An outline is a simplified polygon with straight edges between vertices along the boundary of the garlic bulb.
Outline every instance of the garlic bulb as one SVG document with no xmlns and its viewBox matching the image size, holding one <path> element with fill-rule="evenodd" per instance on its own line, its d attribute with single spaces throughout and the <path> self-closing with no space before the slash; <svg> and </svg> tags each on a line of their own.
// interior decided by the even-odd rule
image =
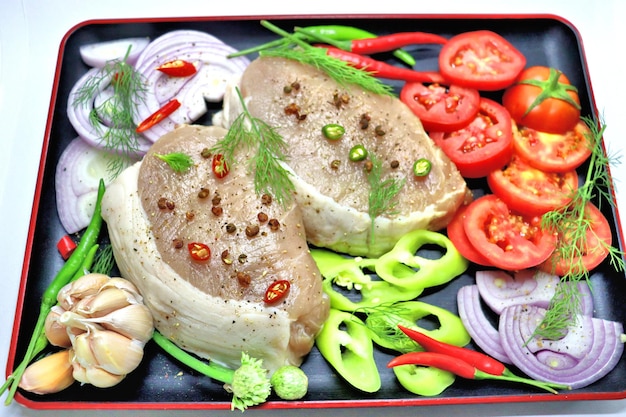
<svg viewBox="0 0 626 417">
<path fill-rule="evenodd" d="M 73 379 L 99 387 L 109 387 L 118 383 L 139 365 L 143 357 L 144 344 L 151 339 L 154 328 L 152 315 L 143 303 L 143 299 L 134 285 L 128 281 L 121 278 L 113 278 L 100 274 L 88 274 L 69 284 L 60 291 L 57 299 L 58 303 L 49 314 L 46 323 L 46 335 L 51 343 L 57 346 L 69 347 L 69 361 Z"/>
</svg>

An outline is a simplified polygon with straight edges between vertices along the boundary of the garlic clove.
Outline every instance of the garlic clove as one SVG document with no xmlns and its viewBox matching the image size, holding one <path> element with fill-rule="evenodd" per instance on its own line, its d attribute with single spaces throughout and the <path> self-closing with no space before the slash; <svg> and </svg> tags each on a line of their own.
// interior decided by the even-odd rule
<svg viewBox="0 0 626 417">
<path fill-rule="evenodd" d="M 19 387 L 27 391 L 39 394 L 47 394 L 59 392 L 65 389 L 74 383 L 73 368 L 70 359 L 70 352 L 67 348 L 49 355 L 33 363 L 27 367 L 20 380 Z"/>
<path fill-rule="evenodd" d="M 71 362 L 78 364 L 86 368 L 93 365 L 97 365 L 97 360 L 92 350 L 91 336 L 90 333 L 83 333 L 73 338 L 72 342 L 73 350 L 73 354 L 71 358 Z M 79 380 L 81 379 L 75 378 Z"/>
<path fill-rule="evenodd" d="M 105 315 L 115 310 L 128 306 L 133 300 L 131 296 L 125 291 L 121 289 L 113 287 L 109 287 L 99 292 L 98 294 L 92 295 L 84 299 L 74 310 L 78 313 L 90 317 L 96 317 Z"/>
<path fill-rule="evenodd" d="M 97 323 L 92 323 L 90 319 L 78 314 L 71 311 L 65 311 L 58 317 L 58 322 L 68 328 L 68 333 L 71 341 L 72 335 L 80 334 L 86 331 L 90 331 L 93 329 L 102 329 Z"/>
<path fill-rule="evenodd" d="M 104 283 L 103 289 L 106 288 L 113 287 L 127 291 L 138 303 L 142 303 L 143 299 L 139 292 L 137 288 L 133 283 L 126 279 L 118 277 L 112 277 L 105 285 Z"/>
<path fill-rule="evenodd" d="M 108 388 L 113 386 L 117 384 L 123 380 L 126 376 L 125 374 L 123 375 L 112 374 L 101 368 L 97 367 L 90 367 L 85 369 L 85 375 L 89 383 L 99 388 Z"/>
<path fill-rule="evenodd" d="M 114 331 L 104 330 L 97 330 L 89 334 L 91 349 L 99 367 L 111 373 L 121 375 L 127 374 L 133 371 L 139 364 L 143 357 L 143 343 L 132 340 Z"/>
<path fill-rule="evenodd" d="M 51 311 L 48 314 L 45 321 L 44 329 L 46 337 L 52 345 L 60 347 L 71 347 L 71 341 L 67 331 L 67 327 L 59 322 L 59 318 L 65 310 L 57 305 L 52 307 Z"/>
<path fill-rule="evenodd" d="M 134 339 L 145 344 L 151 339 L 154 329 L 153 318 L 149 309 L 144 304 L 132 304 L 114 311 L 102 317 L 90 319 L 108 330 L 112 330 L 130 339 Z"/>
<path fill-rule="evenodd" d="M 57 296 L 57 301 L 64 309 L 69 310 L 73 307 L 74 303 L 78 300 L 97 293 L 104 284 L 111 279 L 109 276 L 103 274 L 93 273 L 85 275 L 63 287 L 59 292 Z"/>
</svg>

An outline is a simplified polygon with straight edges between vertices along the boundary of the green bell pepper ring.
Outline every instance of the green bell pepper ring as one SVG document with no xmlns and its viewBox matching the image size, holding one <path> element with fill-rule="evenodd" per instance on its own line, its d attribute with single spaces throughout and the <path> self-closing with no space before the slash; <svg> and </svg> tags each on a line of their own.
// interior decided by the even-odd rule
<svg viewBox="0 0 626 417">
<path fill-rule="evenodd" d="M 322 285 L 324 291 L 329 297 L 331 307 L 345 311 L 353 311 L 375 307 L 382 304 L 412 299 L 418 295 L 392 285 L 382 280 L 375 280 L 369 275 L 363 272 L 364 268 L 373 270 L 376 260 L 367 258 L 351 258 L 323 249 L 311 249 L 310 252 L 318 267 L 324 279 Z"/>
<path fill-rule="evenodd" d="M 383 347 L 405 353 L 418 350 L 424 350 L 420 346 L 408 337 L 403 337 L 403 333 L 397 328 L 398 324 L 420 331 L 435 339 L 448 344 L 459 346 L 465 346 L 470 342 L 471 338 L 459 316 L 443 308 L 420 301 L 406 301 L 390 305 L 382 305 L 377 308 L 363 310 L 367 315 L 365 323 L 370 331 L 370 335 L 375 343 Z M 432 329 L 428 329 L 421 326 L 420 321 L 435 317 L 438 327 Z"/>
<path fill-rule="evenodd" d="M 379 277 L 386 281 L 407 291 L 417 291 L 447 283 L 467 270 L 469 263 L 458 251 L 449 239 L 442 233 L 419 229 L 403 235 L 393 248 L 388 252 L 384 254 L 376 261 L 375 270 Z M 438 259 L 430 259 L 416 254 L 422 246 L 434 244 L 446 250 Z"/>
<path fill-rule="evenodd" d="M 381 386 L 381 378 L 375 362 L 373 350 L 373 343 L 363 322 L 353 314 L 331 308 L 329 316 L 324 325 L 315 342 L 321 354 L 343 379 L 359 390 L 372 393 L 378 391 Z"/>
<path fill-rule="evenodd" d="M 424 367 L 412 365 L 403 365 L 392 368 L 400 384 L 408 391 L 415 394 L 425 396 L 434 396 L 438 395 L 451 385 L 456 379 L 455 375 L 447 371 L 432 367 Z"/>
</svg>

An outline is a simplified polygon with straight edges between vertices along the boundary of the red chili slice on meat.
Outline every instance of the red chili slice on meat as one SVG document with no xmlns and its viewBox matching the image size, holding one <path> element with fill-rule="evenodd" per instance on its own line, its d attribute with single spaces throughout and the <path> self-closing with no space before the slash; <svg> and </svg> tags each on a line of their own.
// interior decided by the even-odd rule
<svg viewBox="0 0 626 417">
<path fill-rule="evenodd" d="M 285 297 L 289 291 L 290 287 L 290 282 L 287 280 L 279 280 L 274 282 L 270 285 L 266 291 L 264 296 L 263 301 L 268 304 L 276 303 Z"/>
<path fill-rule="evenodd" d="M 194 260 L 199 261 L 205 261 L 209 259 L 211 255 L 211 251 L 208 245 L 201 243 L 196 242 L 188 243 L 188 250 L 190 255 Z"/>
<path fill-rule="evenodd" d="M 212 159 L 212 170 L 215 176 L 220 179 L 225 177 L 229 172 L 229 168 L 224 155 L 220 154 L 215 154 Z"/>
</svg>

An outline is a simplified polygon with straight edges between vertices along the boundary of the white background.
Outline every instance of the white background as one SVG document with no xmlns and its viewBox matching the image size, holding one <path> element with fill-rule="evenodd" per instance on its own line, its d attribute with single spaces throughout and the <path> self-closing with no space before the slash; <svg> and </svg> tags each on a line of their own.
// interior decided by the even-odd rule
<svg viewBox="0 0 626 417">
<path fill-rule="evenodd" d="M 209 0 L 3 0 L 0 9 L 0 313 L 4 324 L 0 326 L 0 368 L 4 373 L 36 181 L 57 56 L 62 37 L 75 25 L 85 20 L 107 18 L 230 15 L 397 13 L 418 14 L 529 14 L 546 13 L 560 16 L 570 21 L 581 34 L 596 102 L 608 126 L 605 137 L 608 147 L 614 151 L 623 151 L 626 87 L 623 75 L 626 1 L 616 0 L 597 2 L 582 0 L 523 0 L 497 1 L 475 0 L 435 0 L 333 1 L 321 0 L 285 1 L 249 1 L 234 0 L 214 2 Z M 626 416 L 626 400 L 611 401 L 492 404 L 461 406 L 434 406 L 414 408 L 350 410 L 246 411 L 256 416 L 293 415 L 389 415 L 468 416 Z M 202 411 L 39 411 L 27 409 L 14 403 L 8 407 L 0 406 L 0 416 L 82 416 L 110 415 L 129 416 L 191 416 L 233 414 Z M 626 214 L 626 196 L 619 193 L 620 184 L 626 176 L 626 166 L 619 165 L 612 170 L 618 188 L 618 209 Z"/>
</svg>

